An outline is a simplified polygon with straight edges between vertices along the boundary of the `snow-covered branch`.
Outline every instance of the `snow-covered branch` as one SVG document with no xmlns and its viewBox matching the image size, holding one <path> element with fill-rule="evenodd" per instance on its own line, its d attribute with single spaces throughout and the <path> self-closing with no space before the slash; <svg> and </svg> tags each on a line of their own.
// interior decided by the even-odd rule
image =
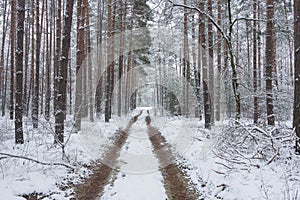
<svg viewBox="0 0 300 200">
<path fill-rule="evenodd" d="M 58 163 L 56 162 L 52 163 L 48 163 L 33 159 L 34 158 L 29 158 L 24 156 L 16 155 L 14 155 L 6 153 L 1 153 L 0 151 L 0 155 L 6 156 L 7 157 L 6 158 L 12 157 L 10 158 L 16 158 L 26 160 L 37 163 L 42 165 L 53 166 L 63 166 L 70 169 L 74 170 L 76 169 L 72 166 L 64 163 Z M 1 158 L 5 158 L 6 157 L 3 157 Z"/>
<path fill-rule="evenodd" d="M 174 7 L 180 7 L 189 9 L 194 10 L 198 12 L 208 18 L 211 22 L 217 29 L 221 34 L 223 38 L 229 46 L 229 40 L 226 34 L 225 35 L 225 31 L 222 28 L 212 16 L 203 11 L 196 7 L 183 4 L 176 3 L 172 2 L 174 1 L 168 0 Z"/>
</svg>

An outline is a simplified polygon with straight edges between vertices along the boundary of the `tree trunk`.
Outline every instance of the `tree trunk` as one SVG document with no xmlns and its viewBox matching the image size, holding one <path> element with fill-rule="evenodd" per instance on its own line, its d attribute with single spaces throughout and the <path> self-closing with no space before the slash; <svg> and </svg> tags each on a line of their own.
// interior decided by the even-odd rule
<svg viewBox="0 0 300 200">
<path fill-rule="evenodd" d="M 103 90 L 104 92 L 103 80 L 105 75 L 102 69 L 103 62 L 102 55 L 102 23 L 104 12 L 104 0 L 98 2 L 98 11 L 99 17 L 98 15 L 99 20 L 98 23 L 98 27 L 99 31 L 97 33 L 97 67 L 99 68 L 96 68 L 97 80 L 98 78 L 97 84 L 95 97 L 96 115 L 99 118 L 101 115 L 101 110 L 102 112 L 101 105 L 101 104 L 103 100 Z"/>
<path fill-rule="evenodd" d="M 203 51 L 201 43 L 202 43 L 201 38 L 201 19 L 199 14 L 198 21 L 198 29 L 197 48 L 198 52 L 197 63 L 197 69 L 196 74 L 197 72 L 196 81 L 196 90 L 197 100 L 199 115 L 200 120 L 202 120 L 201 103 L 201 69 L 202 63 L 201 56 Z"/>
<path fill-rule="evenodd" d="M 16 0 L 12 0 L 11 3 L 11 28 L 10 32 L 11 50 L 11 58 L 10 62 L 11 68 L 10 89 L 10 102 L 9 106 L 10 114 L 10 119 L 13 120 L 14 116 L 14 98 L 15 90 L 14 86 L 15 76 L 14 78 L 15 70 L 15 48 L 16 22 Z"/>
<path fill-rule="evenodd" d="M 210 107 L 210 113 L 211 120 L 210 122 L 212 126 L 214 123 L 214 118 L 215 112 L 214 107 L 214 52 L 213 47 L 214 49 L 213 38 L 213 32 L 212 23 L 210 20 L 208 23 L 208 43 L 209 49 L 208 47 L 209 55 L 209 86 L 208 91 L 209 89 Z M 208 11 L 211 17 L 212 15 L 213 17 L 212 6 L 212 0 L 208 0 Z"/>
<path fill-rule="evenodd" d="M 257 23 L 254 19 L 253 24 L 253 94 L 254 92 L 253 99 L 253 104 L 254 108 L 253 115 L 253 119 L 254 123 L 257 123 L 258 121 L 258 107 L 257 88 L 257 50 Z M 254 0 L 253 3 L 253 18 L 256 19 L 257 17 L 257 0 Z"/>
<path fill-rule="evenodd" d="M 30 12 L 27 12 L 25 27 L 25 43 L 24 60 L 25 58 L 24 65 L 24 75 L 23 79 L 24 79 L 23 85 L 24 83 L 23 96 L 23 113 L 25 116 L 27 112 L 28 114 L 28 109 L 26 101 L 27 100 L 28 90 L 28 79 L 29 65 L 29 61 L 30 43 L 30 24 L 29 26 L 30 19 Z"/>
<path fill-rule="evenodd" d="M 49 14 L 48 5 L 48 1 L 46 1 L 46 34 L 46 57 L 46 84 L 45 105 L 45 117 L 47 121 L 50 119 L 50 109 L 51 91 L 51 52 L 51 48 L 52 42 L 51 44 L 52 34 L 52 30 L 50 30 L 50 35 L 49 32 Z M 50 25 L 51 29 L 53 28 Z"/>
<path fill-rule="evenodd" d="M 83 0 L 78 0 L 77 5 L 77 42 L 76 63 L 76 86 L 75 107 L 75 127 L 77 131 L 81 130 L 81 120 L 82 96 L 82 65 L 84 58 L 84 20 L 85 22 L 84 17 L 85 15 L 83 7 L 82 8 Z"/>
<path fill-rule="evenodd" d="M 2 97 L 4 89 L 3 85 L 4 85 L 3 81 L 4 73 L 4 56 L 6 36 L 7 29 L 7 25 L 6 14 L 8 5 L 7 0 L 5 0 L 3 3 L 3 10 L 2 17 L 3 15 L 2 24 L 2 42 L 1 49 L 0 66 L 0 96 Z M 2 113 L 6 114 L 5 113 L 5 107 L 3 106 L 4 102 L 2 102 Z M 4 112 L 3 110 L 4 108 Z"/>
<path fill-rule="evenodd" d="M 235 119 L 238 120 L 241 118 L 241 102 L 239 88 L 239 84 L 238 77 L 235 60 L 233 52 L 232 41 L 233 28 L 234 27 L 230 26 L 229 33 L 229 37 L 227 41 L 230 64 L 232 72 L 232 86 L 235 99 Z M 231 0 L 227 0 L 227 5 L 228 19 L 231 26 L 233 24 L 232 17 L 231 4 Z"/>
<path fill-rule="evenodd" d="M 68 0 L 66 4 L 66 12 L 64 18 L 63 38 L 62 43 L 62 47 L 60 63 L 58 73 L 60 80 L 58 83 L 58 92 L 56 108 L 55 115 L 55 132 L 56 136 L 55 139 L 57 143 L 63 144 L 64 142 L 64 121 L 66 114 L 66 100 L 67 86 L 68 62 L 70 45 L 71 35 L 72 20 L 73 10 L 74 0 Z"/>
<path fill-rule="evenodd" d="M 217 35 L 218 40 L 217 51 L 217 66 L 218 68 L 216 76 L 216 96 L 215 100 L 216 110 L 216 121 L 220 121 L 220 117 L 221 113 L 220 109 L 221 89 L 221 80 L 222 62 L 222 39 L 221 34 L 219 31 Z M 218 0 L 217 4 L 218 8 L 218 25 L 220 26 L 222 25 L 222 21 L 221 4 L 221 0 Z"/>
<path fill-rule="evenodd" d="M 34 10 L 35 10 L 34 4 L 34 0 L 31 0 L 31 59 L 30 74 L 30 78 L 29 89 L 28 96 L 26 101 L 27 105 L 26 107 L 28 108 L 26 114 L 27 117 L 29 114 L 29 108 L 30 100 L 33 95 L 33 94 L 34 88 L 33 90 L 34 84 L 34 68 L 35 60 L 34 62 L 35 54 L 35 41 L 34 36 L 35 38 L 35 31 L 34 33 L 35 28 L 34 24 L 35 18 L 35 14 Z M 33 105 L 31 102 L 31 113 L 33 109 L 32 106 Z"/>
<path fill-rule="evenodd" d="M 266 38 L 266 61 L 265 65 L 266 87 L 266 97 L 267 111 L 267 115 L 268 125 L 274 125 L 275 123 L 275 117 L 273 111 L 273 88 L 272 83 L 273 75 L 272 77 L 273 70 L 275 67 L 275 51 L 274 36 L 275 38 L 274 29 L 274 4 L 273 0 L 268 0 L 267 3 L 267 17 Z"/>
<path fill-rule="evenodd" d="M 188 33 L 188 15 L 186 7 L 184 10 L 184 55 L 183 59 L 184 69 L 184 100 L 185 104 L 184 107 L 184 113 L 186 117 L 189 117 L 189 92 L 190 74 L 190 69 L 189 52 Z M 187 0 L 184 0 L 184 4 L 186 4 Z"/>
<path fill-rule="evenodd" d="M 15 143 L 18 144 L 22 144 L 24 143 L 23 132 L 23 99 L 22 100 L 23 94 L 23 54 L 24 36 L 24 32 L 25 10 L 25 0 L 18 0 L 17 19 L 17 41 L 16 62 L 16 92 L 15 90 L 16 96 L 15 118 Z"/>
<path fill-rule="evenodd" d="M 82 72 L 83 80 L 82 85 L 83 83 L 82 101 L 83 99 L 82 108 L 82 118 L 84 118 L 88 117 L 88 108 L 89 96 L 88 98 L 89 93 L 87 88 L 88 86 L 89 81 L 88 80 L 88 64 L 87 60 L 88 42 L 87 29 L 88 27 L 86 23 L 87 19 L 88 4 L 88 0 L 83 0 L 83 6 L 84 12 L 83 10 L 84 16 L 84 25 L 85 23 L 84 30 L 84 41 L 85 39 L 84 53 L 83 55 L 84 59 L 82 65 Z"/>
<path fill-rule="evenodd" d="M 201 32 L 201 36 L 202 54 L 202 72 L 203 82 L 202 80 L 203 88 L 203 93 L 204 107 L 205 127 L 207 129 L 211 129 L 211 124 L 210 107 L 210 103 L 208 87 L 208 73 L 207 56 L 206 38 L 205 23 L 205 19 L 203 14 L 199 13 L 199 17 L 200 21 L 199 26 Z M 200 4 L 200 10 L 204 10 L 204 1 L 201 1 Z"/>
<path fill-rule="evenodd" d="M 192 15 L 192 58 L 193 62 L 194 78 L 194 90 L 196 95 L 197 101 L 196 105 L 195 106 L 195 117 L 198 118 L 199 118 L 200 114 L 200 100 L 198 92 L 199 84 L 199 80 L 198 75 L 199 77 L 198 70 L 196 60 L 197 60 L 196 55 L 196 30 L 195 15 Z"/>
<path fill-rule="evenodd" d="M 55 41 L 54 62 L 54 68 L 53 72 L 54 78 L 54 99 L 53 103 L 54 107 L 54 111 L 58 110 L 56 108 L 58 102 L 57 99 L 58 86 L 60 79 L 59 81 L 58 72 L 60 63 L 59 59 L 61 56 L 61 33 L 62 35 L 61 26 L 62 28 L 61 22 L 62 22 L 61 18 L 62 13 L 61 9 L 62 5 L 62 1 L 61 0 L 57 0 L 56 9 L 56 17 L 55 24 L 56 28 Z M 55 116 L 55 113 L 54 114 Z"/>
<path fill-rule="evenodd" d="M 262 83 L 261 85 L 262 80 L 262 76 L 261 75 L 262 71 L 261 58 L 261 48 L 262 44 L 261 39 L 261 27 L 259 19 L 257 22 L 257 29 L 259 34 L 257 40 L 257 60 L 258 58 L 257 67 L 257 81 L 258 89 L 262 89 Z M 261 15 L 261 11 L 260 0 L 258 0 L 257 5 L 257 18 L 260 19 Z"/>
<path fill-rule="evenodd" d="M 39 98 L 40 78 L 40 58 L 41 38 L 41 34 L 40 15 L 40 11 L 39 4 L 40 0 L 36 0 L 36 50 L 35 69 L 34 88 L 34 94 L 32 100 L 32 108 L 33 108 L 32 112 L 32 116 L 33 128 L 38 128 L 39 110 Z"/>
<path fill-rule="evenodd" d="M 294 73 L 295 77 L 294 98 L 294 115 L 293 124 L 296 131 L 296 137 L 297 135 L 296 142 L 296 151 L 299 155 L 300 153 L 300 0 L 294 0 L 294 18 L 295 22 L 294 27 L 294 40 L 295 56 Z"/>
<path fill-rule="evenodd" d="M 120 118 L 122 110 L 122 81 L 121 81 L 123 73 L 124 51 L 124 41 L 123 30 L 124 32 L 123 24 L 123 20 L 125 23 L 125 15 L 123 15 L 123 4 L 122 0 L 119 0 L 119 16 L 120 20 L 119 24 L 120 34 L 120 41 L 119 60 L 118 78 L 118 115 Z"/>
<path fill-rule="evenodd" d="M 87 16 L 86 20 L 87 20 L 86 24 L 87 28 L 87 58 L 88 76 L 88 92 L 87 96 L 89 97 L 89 103 L 88 101 L 89 107 L 89 113 L 90 121 L 93 122 L 94 120 L 94 113 L 93 94 L 93 79 L 94 79 L 92 70 L 93 70 L 92 66 L 91 49 L 92 49 L 91 44 L 91 40 L 90 21 L 90 9 L 88 3 L 87 6 Z"/>
<path fill-rule="evenodd" d="M 113 48 L 112 44 L 113 36 L 113 19 L 112 21 L 113 15 L 113 9 L 112 0 L 108 0 L 107 11 L 108 12 L 107 15 L 108 22 L 107 23 L 107 48 L 107 73 L 106 88 L 105 93 L 105 122 L 109 122 L 109 120 L 111 116 L 111 101 L 113 85 L 111 85 L 112 83 L 113 77 Z"/>
</svg>

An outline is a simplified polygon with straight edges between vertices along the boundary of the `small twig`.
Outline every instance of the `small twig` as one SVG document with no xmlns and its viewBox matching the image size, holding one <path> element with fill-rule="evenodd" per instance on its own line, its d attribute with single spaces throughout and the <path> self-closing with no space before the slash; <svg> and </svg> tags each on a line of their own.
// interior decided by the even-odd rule
<svg viewBox="0 0 300 200">
<path fill-rule="evenodd" d="M 18 158 L 26 160 L 37 163 L 42 165 L 55 166 L 63 166 L 73 170 L 74 170 L 76 169 L 72 166 L 62 163 L 58 163 L 56 162 L 52 163 L 48 163 L 40 161 L 30 158 L 22 156 L 9 154 L 5 153 L 0 153 L 0 155 L 6 156 L 14 158 Z"/>
<path fill-rule="evenodd" d="M 217 170 L 212 170 L 216 173 L 219 174 L 223 174 L 223 175 L 227 173 L 216 171 Z"/>
<path fill-rule="evenodd" d="M 233 168 L 228 166 L 223 163 L 219 162 L 215 162 L 215 163 L 223 166 L 231 170 L 233 170 Z"/>
<path fill-rule="evenodd" d="M 0 160 L 8 158 L 7 156 L 3 156 L 5 157 L 0 157 Z"/>
<path fill-rule="evenodd" d="M 202 142 L 202 139 L 195 137 L 192 138 L 195 139 L 201 142 Z"/>
<path fill-rule="evenodd" d="M 279 154 L 279 149 L 276 149 L 276 152 L 272 158 L 268 161 L 266 165 L 268 165 L 273 162 L 273 161 Z"/>
</svg>

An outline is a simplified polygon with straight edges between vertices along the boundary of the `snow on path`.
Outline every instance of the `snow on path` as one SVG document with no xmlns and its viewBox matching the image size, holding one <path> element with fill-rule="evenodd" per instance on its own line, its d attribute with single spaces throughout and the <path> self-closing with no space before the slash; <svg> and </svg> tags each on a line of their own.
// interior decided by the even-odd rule
<svg viewBox="0 0 300 200">
<path fill-rule="evenodd" d="M 138 121 L 138 122 L 133 125 L 129 133 L 128 139 L 121 151 L 119 160 L 120 166 L 120 172 L 116 175 L 116 179 L 112 185 L 108 185 L 105 187 L 103 196 L 100 198 L 103 200 L 129 200 L 140 200 L 167 199 L 164 187 L 162 182 L 163 178 L 159 170 L 159 164 L 157 159 L 152 152 L 151 148 L 151 143 L 149 139 L 146 131 L 147 129 L 142 116 Z"/>
</svg>

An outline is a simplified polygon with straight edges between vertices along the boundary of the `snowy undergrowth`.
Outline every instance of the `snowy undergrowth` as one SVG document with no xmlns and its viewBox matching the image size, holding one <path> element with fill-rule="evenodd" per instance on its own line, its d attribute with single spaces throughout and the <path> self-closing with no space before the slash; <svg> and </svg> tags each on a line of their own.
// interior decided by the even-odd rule
<svg viewBox="0 0 300 200">
<path fill-rule="evenodd" d="M 194 118 L 184 123 L 179 123 L 177 119 L 170 119 L 171 126 L 162 128 L 161 131 L 177 153 L 178 162 L 191 178 L 196 185 L 202 196 L 201 198 L 210 199 L 270 199 L 295 199 L 299 198 L 299 194 L 300 178 L 299 171 L 300 157 L 294 154 L 294 141 L 290 123 L 282 123 L 274 128 L 267 128 L 254 126 L 246 121 L 240 123 L 235 128 L 235 122 L 230 122 L 217 123 L 215 127 L 210 131 L 203 129 L 203 125 Z M 189 136 L 190 144 L 186 151 L 178 150 L 179 140 L 174 139 L 180 128 Z"/>
<path fill-rule="evenodd" d="M 82 121 L 82 130 L 78 133 L 73 133 L 73 126 L 71 122 L 71 118 L 67 119 L 66 125 L 65 140 L 67 143 L 65 149 L 65 154 L 63 156 L 61 146 L 53 144 L 53 129 L 54 131 L 53 121 L 49 123 L 44 120 L 40 120 L 38 129 L 32 129 L 32 125 L 30 121 L 26 119 L 24 121 L 24 135 L 25 143 L 22 145 L 16 145 L 14 142 L 14 125 L 12 121 L 3 117 L 0 122 L 1 123 L 0 134 L 0 161 L 0 193 L 2 199 L 24 199 L 21 195 L 28 194 L 37 193 L 46 198 L 43 199 L 69 199 L 73 192 L 67 184 L 75 184 L 81 181 L 81 178 L 89 175 L 90 171 L 86 166 L 92 162 L 101 159 L 103 153 L 105 149 L 111 142 L 111 138 L 116 130 L 116 123 L 106 124 L 102 122 L 97 122 L 93 123 L 86 121 Z M 43 164 L 35 162 L 35 161 L 42 162 Z"/>
</svg>

